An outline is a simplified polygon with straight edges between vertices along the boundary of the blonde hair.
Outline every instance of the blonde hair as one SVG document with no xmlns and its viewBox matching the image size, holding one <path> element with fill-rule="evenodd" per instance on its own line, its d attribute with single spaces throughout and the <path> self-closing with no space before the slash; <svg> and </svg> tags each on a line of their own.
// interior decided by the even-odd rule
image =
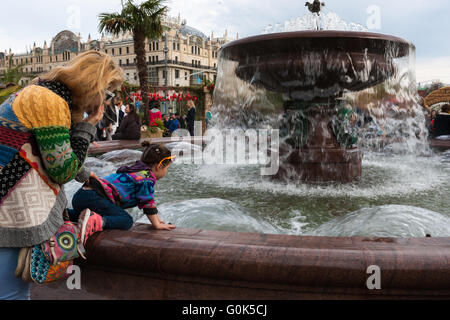
<svg viewBox="0 0 450 320">
<path fill-rule="evenodd" d="M 102 52 L 92 50 L 81 54 L 74 58 L 65 66 L 58 67 L 39 77 L 39 79 L 46 81 L 59 81 L 65 84 L 72 93 L 73 106 L 72 109 L 72 121 L 75 123 L 82 121 L 84 112 L 90 111 L 91 103 L 94 99 L 99 98 L 100 104 L 105 98 L 105 90 L 113 91 L 119 88 L 124 80 L 123 71 L 113 60 L 110 56 Z M 38 79 L 36 79 L 32 82 L 36 83 Z"/>
<path fill-rule="evenodd" d="M 187 102 L 188 107 L 191 107 L 189 108 L 194 107 L 195 107 L 194 101 L 192 100 L 188 100 L 188 104 Z"/>
</svg>

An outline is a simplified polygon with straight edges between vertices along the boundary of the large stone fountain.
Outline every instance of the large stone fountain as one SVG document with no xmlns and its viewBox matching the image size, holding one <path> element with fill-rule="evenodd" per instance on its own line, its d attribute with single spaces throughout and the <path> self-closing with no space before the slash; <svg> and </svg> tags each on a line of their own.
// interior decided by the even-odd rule
<svg viewBox="0 0 450 320">
<path fill-rule="evenodd" d="M 338 136 L 334 127 L 340 101 L 345 92 L 354 92 L 372 87 L 385 81 L 396 73 L 395 59 L 408 56 L 415 49 L 412 44 L 397 37 L 365 32 L 343 31 L 318 31 L 307 31 L 275 33 L 246 38 L 229 43 L 221 48 L 221 59 L 235 63 L 235 75 L 254 88 L 259 88 L 281 96 L 282 106 L 279 110 L 283 115 L 279 124 L 280 130 L 294 122 L 291 135 L 281 150 L 281 167 L 277 177 L 282 178 L 293 178 L 308 182 L 350 182 L 360 177 L 362 173 L 362 154 L 351 140 L 344 136 Z M 228 80 L 220 78 L 220 74 L 218 82 Z"/>
</svg>

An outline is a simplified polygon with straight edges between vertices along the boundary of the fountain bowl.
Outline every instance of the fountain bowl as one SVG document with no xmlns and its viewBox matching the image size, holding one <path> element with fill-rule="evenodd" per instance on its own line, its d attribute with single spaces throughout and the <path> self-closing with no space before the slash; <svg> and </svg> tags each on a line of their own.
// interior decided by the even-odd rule
<svg viewBox="0 0 450 320">
<path fill-rule="evenodd" d="M 346 31 L 299 31 L 295 32 L 275 33 L 250 37 L 228 43 L 221 48 L 221 58 L 239 62 L 235 72 L 239 78 L 253 85 L 259 86 L 268 90 L 284 94 L 286 99 L 301 101 L 311 101 L 322 98 L 336 97 L 342 94 L 344 90 L 357 91 L 374 86 L 393 76 L 396 70 L 393 59 L 408 56 L 415 46 L 406 40 L 392 36 L 374 33 Z"/>
</svg>

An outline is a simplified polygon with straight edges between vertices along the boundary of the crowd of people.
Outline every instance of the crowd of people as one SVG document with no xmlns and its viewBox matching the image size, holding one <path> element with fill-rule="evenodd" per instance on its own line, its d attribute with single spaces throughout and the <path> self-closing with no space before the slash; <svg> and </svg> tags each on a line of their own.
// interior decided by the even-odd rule
<svg viewBox="0 0 450 320">
<path fill-rule="evenodd" d="M 128 140 L 139 140 L 141 137 L 142 120 L 137 112 L 136 104 L 131 103 L 124 105 L 122 99 L 109 92 L 104 102 L 104 111 L 103 118 L 97 126 L 97 132 L 95 137 L 95 141 Z M 178 113 L 166 114 L 161 113 L 159 104 L 154 104 L 149 113 L 149 121 L 150 126 L 156 125 L 154 121 L 161 120 L 164 125 L 164 136 L 170 137 L 172 133 L 179 129 L 187 129 L 191 136 L 194 136 L 194 125 L 196 114 L 196 108 L 193 101 L 189 99 L 188 104 L 189 109 L 186 117 L 182 116 Z"/>
<path fill-rule="evenodd" d="M 450 136 L 450 105 L 448 104 L 442 107 L 440 113 L 436 110 L 432 110 L 427 116 L 427 127 L 430 133 L 433 138 L 444 137 Z"/>
<path fill-rule="evenodd" d="M 194 102 L 191 100 L 189 100 L 188 103 L 189 110 L 186 117 L 182 116 L 178 113 L 166 114 L 160 115 L 161 119 L 163 122 L 165 129 L 164 136 L 171 136 L 175 131 L 179 129 L 183 129 L 188 130 L 191 136 L 194 136 L 194 126 L 196 114 L 196 108 Z M 154 121 L 156 118 L 151 116 L 150 122 Z M 158 113 L 152 110 L 152 114 L 156 114 Z M 160 108 L 155 108 L 158 110 Z"/>
</svg>

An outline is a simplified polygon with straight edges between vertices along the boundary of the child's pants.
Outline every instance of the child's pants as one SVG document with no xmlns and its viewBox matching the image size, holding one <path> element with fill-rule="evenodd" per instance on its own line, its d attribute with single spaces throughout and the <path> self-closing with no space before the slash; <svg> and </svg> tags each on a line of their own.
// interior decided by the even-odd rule
<svg viewBox="0 0 450 320">
<path fill-rule="evenodd" d="M 20 249 L 14 248 L 0 248 L 0 300 L 30 300 L 30 284 L 25 282 L 18 278 L 16 278 L 14 274 L 16 269 L 18 260 L 18 256 Z"/>
<path fill-rule="evenodd" d="M 104 225 L 103 230 L 114 229 L 129 230 L 133 225 L 133 219 L 125 210 L 103 197 L 93 190 L 88 190 L 80 189 L 74 196 L 72 202 L 73 210 L 68 210 L 71 222 L 77 222 L 82 211 L 89 209 L 103 217 Z"/>
</svg>

